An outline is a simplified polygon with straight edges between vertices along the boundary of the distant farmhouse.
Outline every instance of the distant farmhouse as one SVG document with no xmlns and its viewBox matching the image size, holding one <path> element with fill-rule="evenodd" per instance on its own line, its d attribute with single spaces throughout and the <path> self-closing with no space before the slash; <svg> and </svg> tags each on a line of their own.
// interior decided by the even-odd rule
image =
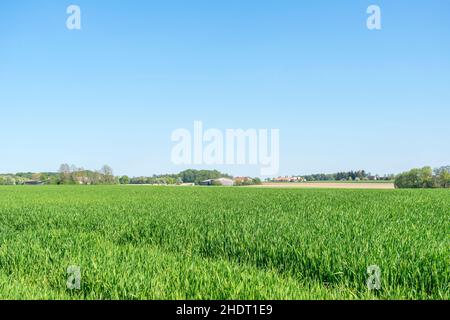
<svg viewBox="0 0 450 320">
<path fill-rule="evenodd" d="M 200 182 L 200 185 L 207 186 L 217 185 L 220 186 L 232 186 L 234 185 L 234 181 L 232 179 L 224 178 L 221 178 L 217 179 L 210 179 Z"/>
</svg>

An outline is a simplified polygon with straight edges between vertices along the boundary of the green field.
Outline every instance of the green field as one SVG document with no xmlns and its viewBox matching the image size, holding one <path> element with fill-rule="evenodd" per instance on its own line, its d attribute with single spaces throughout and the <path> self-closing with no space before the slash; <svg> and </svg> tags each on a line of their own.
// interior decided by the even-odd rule
<svg viewBox="0 0 450 320">
<path fill-rule="evenodd" d="M 0 187 L 0 299 L 450 299 L 450 190 L 336 190 L 217 188 L 203 188 L 100 186 L 48 186 L 42 187 Z M 81 290 L 69 290 L 66 285 L 67 268 L 72 265 L 81 267 Z M 381 270 L 381 290 L 369 290 L 366 285 L 367 268 L 376 264 Z"/>
</svg>

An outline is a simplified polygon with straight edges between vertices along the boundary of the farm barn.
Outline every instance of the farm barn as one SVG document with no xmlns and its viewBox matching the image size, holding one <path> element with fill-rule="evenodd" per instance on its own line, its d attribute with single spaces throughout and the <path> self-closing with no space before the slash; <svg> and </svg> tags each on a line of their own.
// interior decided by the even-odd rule
<svg viewBox="0 0 450 320">
<path fill-rule="evenodd" d="M 214 185 L 228 186 L 232 186 L 234 185 L 234 181 L 232 179 L 224 178 L 221 178 L 217 179 L 210 179 L 200 182 L 200 186 L 201 185 L 209 186 Z"/>
</svg>

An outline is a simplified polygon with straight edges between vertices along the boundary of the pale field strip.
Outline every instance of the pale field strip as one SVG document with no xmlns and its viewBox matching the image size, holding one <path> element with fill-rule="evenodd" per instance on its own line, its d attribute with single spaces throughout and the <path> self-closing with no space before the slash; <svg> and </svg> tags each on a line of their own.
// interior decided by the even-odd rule
<svg viewBox="0 0 450 320">
<path fill-rule="evenodd" d="M 317 188 L 340 189 L 395 189 L 394 184 L 390 182 L 384 183 L 355 183 L 325 182 L 307 182 L 303 183 L 263 183 L 262 185 L 252 186 L 249 187 L 270 188 Z"/>
</svg>

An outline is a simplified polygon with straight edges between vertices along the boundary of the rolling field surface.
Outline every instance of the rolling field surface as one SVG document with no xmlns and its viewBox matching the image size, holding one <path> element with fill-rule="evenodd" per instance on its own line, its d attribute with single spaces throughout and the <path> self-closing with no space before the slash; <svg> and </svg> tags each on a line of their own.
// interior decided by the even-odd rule
<svg viewBox="0 0 450 320">
<path fill-rule="evenodd" d="M 84 186 L 58 186 L 22 187 L 0 187 L 0 299 L 450 299 L 450 190 L 394 190 L 298 189 L 196 187 L 188 188 L 164 187 Z M 366 283 L 368 278 L 367 268 L 374 265 L 379 267 L 381 290 L 369 290 Z M 79 266 L 81 273 L 79 290 L 67 288 L 68 266 Z"/>
</svg>

